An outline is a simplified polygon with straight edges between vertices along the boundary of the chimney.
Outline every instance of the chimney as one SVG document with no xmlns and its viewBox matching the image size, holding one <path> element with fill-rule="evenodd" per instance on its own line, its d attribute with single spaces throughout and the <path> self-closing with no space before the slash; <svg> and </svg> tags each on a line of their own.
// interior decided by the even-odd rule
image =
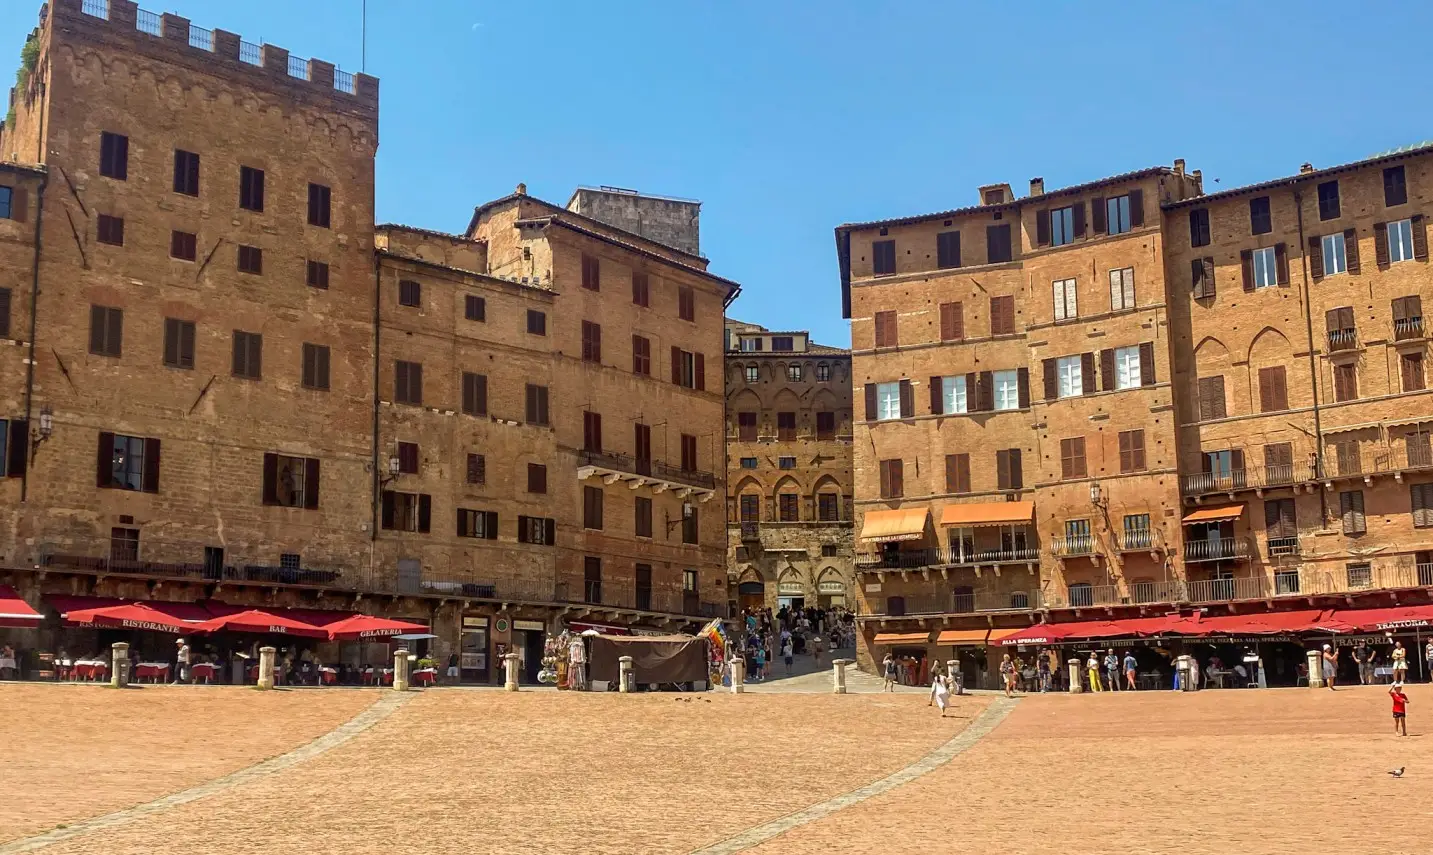
<svg viewBox="0 0 1433 855">
<path fill-rule="evenodd" d="M 1314 170 L 1313 164 L 1306 162 L 1301 165 L 1300 170 L 1300 174 L 1305 174 L 1312 173 Z"/>
<path fill-rule="evenodd" d="M 1030 195 L 1031 197 L 1043 195 L 1045 191 L 1043 179 L 1042 177 L 1037 177 L 1030 179 Z"/>
<path fill-rule="evenodd" d="M 1185 159 L 1181 158 L 1175 158 L 1173 167 L 1175 175 L 1182 175 L 1185 173 L 1186 163 Z"/>
<path fill-rule="evenodd" d="M 526 183 L 520 183 L 516 186 L 515 193 L 517 195 L 527 195 Z"/>
</svg>

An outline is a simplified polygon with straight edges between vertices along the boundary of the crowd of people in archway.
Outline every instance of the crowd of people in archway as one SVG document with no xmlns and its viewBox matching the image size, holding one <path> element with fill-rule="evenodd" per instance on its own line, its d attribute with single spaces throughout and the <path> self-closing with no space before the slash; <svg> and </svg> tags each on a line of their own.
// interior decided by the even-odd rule
<svg viewBox="0 0 1433 855">
<path fill-rule="evenodd" d="M 843 607 L 821 608 L 814 607 L 794 608 L 784 606 L 775 612 L 770 607 L 743 610 L 739 630 L 741 636 L 735 649 L 740 650 L 745 661 L 747 682 L 758 682 L 796 672 L 796 657 L 809 657 L 816 667 L 836 656 L 838 651 L 855 647 L 855 616 Z"/>
</svg>

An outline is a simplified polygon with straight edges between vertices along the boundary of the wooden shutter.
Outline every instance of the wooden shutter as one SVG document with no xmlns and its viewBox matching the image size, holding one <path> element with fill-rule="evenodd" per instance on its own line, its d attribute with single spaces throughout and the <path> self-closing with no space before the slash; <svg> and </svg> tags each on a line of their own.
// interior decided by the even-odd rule
<svg viewBox="0 0 1433 855">
<path fill-rule="evenodd" d="M 389 530 L 394 529 L 395 517 L 395 494 L 391 491 L 383 491 L 381 498 L 381 528 Z"/>
<path fill-rule="evenodd" d="M 878 463 L 879 477 L 879 495 L 883 498 L 891 496 L 891 461 L 887 460 L 883 460 Z"/>
<path fill-rule="evenodd" d="M 180 350 L 179 333 L 182 324 L 178 319 L 166 318 L 164 325 L 163 360 L 166 365 L 176 366 L 180 364 L 179 355 Z M 7 301 L 8 303 L 8 292 L 6 292 Z"/>
<path fill-rule="evenodd" d="M 953 454 L 947 454 L 945 457 L 945 479 L 946 481 L 945 492 L 950 493 L 962 492 L 959 488 L 959 464 L 958 459 L 961 455 Z"/>
<path fill-rule="evenodd" d="M 549 518 L 543 519 L 543 537 L 545 545 L 551 545 L 555 544 L 555 519 Z"/>
<path fill-rule="evenodd" d="M 1317 282 L 1324 277 L 1324 266 L 1322 254 L 1322 237 L 1315 236 L 1308 239 L 1308 259 L 1311 277 Z"/>
<path fill-rule="evenodd" d="M 1131 436 L 1130 445 L 1130 449 L 1132 464 L 1134 471 L 1143 471 L 1146 467 L 1144 436 L 1144 430 L 1136 430 L 1128 432 Z"/>
<path fill-rule="evenodd" d="M 994 397 L 993 376 L 992 372 L 986 371 L 977 373 L 976 387 L 977 395 L 977 411 L 990 411 L 994 409 Z"/>
<path fill-rule="evenodd" d="M 1198 387 L 1201 420 L 1224 419 L 1227 415 L 1225 401 L 1224 378 L 1220 376 L 1199 378 Z"/>
<path fill-rule="evenodd" d="M 1243 291 L 1250 292 L 1254 290 L 1253 255 L 1252 250 L 1246 249 L 1240 251 Z"/>
<path fill-rule="evenodd" d="M 1139 346 L 1139 353 L 1141 376 L 1140 381 L 1142 386 L 1154 385 L 1157 381 L 1154 346 L 1153 342 L 1142 342 Z"/>
<path fill-rule="evenodd" d="M 903 461 L 899 459 L 889 461 L 891 470 L 890 481 L 891 491 L 891 496 L 896 497 L 903 496 Z"/>
<path fill-rule="evenodd" d="M 1433 526 L 1433 484 L 1417 484 L 1411 486 L 1411 497 L 1413 525 L 1420 528 Z"/>
<path fill-rule="evenodd" d="M 263 463 L 262 486 L 262 503 L 268 505 L 278 504 L 277 493 L 277 483 L 278 455 L 273 453 L 265 453 Z"/>
<path fill-rule="evenodd" d="M 4 462 L 6 475 L 10 477 L 18 477 L 24 475 L 27 471 L 29 455 L 28 451 L 29 435 L 28 420 L 22 419 L 17 419 L 9 421 L 8 446 L 7 457 Z"/>
<path fill-rule="evenodd" d="M 1020 448 L 1012 448 L 1007 451 L 1008 469 L 1008 489 L 1023 489 L 1023 470 L 1021 452 Z"/>
<path fill-rule="evenodd" d="M 1348 274 L 1360 274 L 1360 259 L 1358 237 L 1356 229 L 1351 228 L 1344 231 L 1346 258 L 1346 267 Z"/>
<path fill-rule="evenodd" d="M 1401 390 L 1406 392 L 1423 390 L 1425 386 L 1423 374 L 1423 358 L 1421 353 L 1402 353 L 1400 358 Z"/>
<path fill-rule="evenodd" d="M 421 533 L 426 533 L 430 532 L 431 526 L 431 497 L 427 494 L 420 494 L 418 497 L 418 511 L 417 530 Z"/>
<path fill-rule="evenodd" d="M 942 414 L 943 410 L 943 378 L 938 376 L 932 376 L 930 379 L 930 413 L 934 415 Z"/>
<path fill-rule="evenodd" d="M 910 380 L 902 378 L 899 382 L 899 401 L 901 418 L 910 418 L 914 416 L 913 392 Z"/>
<path fill-rule="evenodd" d="M 1058 399 L 1057 359 L 1047 357 L 1042 363 L 1044 394 L 1045 400 L 1052 401 Z"/>
<path fill-rule="evenodd" d="M 95 354 L 104 354 L 105 312 L 104 307 L 92 305 L 90 316 L 90 328 L 89 351 Z"/>
<path fill-rule="evenodd" d="M 1288 409 L 1285 370 L 1283 366 L 1274 366 L 1259 369 L 1258 375 L 1260 402 L 1260 408 L 1262 412 L 1269 412 Z"/>
<path fill-rule="evenodd" d="M 864 384 L 865 416 L 866 421 L 873 421 L 877 420 L 877 384 L 871 383 Z"/>
<path fill-rule="evenodd" d="M 1428 261 L 1428 244 L 1425 219 L 1422 214 L 1415 214 L 1410 218 L 1411 224 L 1414 258 L 1419 261 Z"/>
<path fill-rule="evenodd" d="M 96 487 L 105 488 L 110 486 L 113 463 L 113 452 L 114 434 L 109 432 L 100 432 L 97 453 Z"/>
<path fill-rule="evenodd" d="M 1027 367 L 1021 367 L 1017 369 L 1017 406 L 1021 409 L 1029 408 L 1030 404 L 1029 374 Z"/>
<path fill-rule="evenodd" d="M 1097 382 L 1095 374 L 1095 355 L 1092 351 L 1081 354 L 1082 386 L 1082 393 L 1087 395 L 1095 392 L 1097 387 Z"/>
<path fill-rule="evenodd" d="M 1194 271 L 1193 276 L 1194 294 L 1195 298 L 1210 298 L 1216 295 L 1214 262 L 1212 257 L 1207 256 L 1202 258 L 1193 260 L 1192 265 Z"/>
<path fill-rule="evenodd" d="M 1037 235 L 1036 242 L 1038 246 L 1045 246 L 1051 243 L 1051 223 L 1050 210 L 1046 209 L 1041 209 L 1036 212 Z"/>
<path fill-rule="evenodd" d="M 946 341 L 963 340 L 963 308 L 961 302 L 940 303 L 940 318 L 941 340 Z"/>
<path fill-rule="evenodd" d="M 1144 216 L 1143 193 L 1142 189 L 1134 189 L 1129 192 L 1130 222 L 1132 227 L 1139 227 L 1144 225 Z"/>
<path fill-rule="evenodd" d="M 997 490 L 1003 490 L 1010 489 L 1010 454 L 1009 450 L 1002 449 L 996 451 L 997 481 Z"/>
<path fill-rule="evenodd" d="M 1102 391 L 1113 391 L 1116 387 L 1116 365 L 1114 349 L 1102 349 L 1099 353 L 1101 387 Z"/>
<path fill-rule="evenodd" d="M 142 483 L 143 492 L 157 493 L 159 489 L 160 463 L 161 457 L 161 441 L 156 438 L 146 438 L 144 441 Z"/>
<path fill-rule="evenodd" d="M 1095 197 L 1092 201 L 1092 231 L 1097 234 L 1103 234 L 1107 232 L 1107 226 L 1106 219 L 1107 211 L 1106 200 L 1102 197 Z"/>
<path fill-rule="evenodd" d="M 399 402 L 405 402 L 411 399 L 411 392 L 406 362 L 398 361 L 395 366 L 395 399 Z M 235 342 L 235 362 L 236 368 L 235 373 L 243 373 L 239 368 L 245 360 L 245 347 L 236 335 Z"/>
<path fill-rule="evenodd" d="M 1363 494 L 1361 490 L 1340 492 L 1340 500 L 1343 528 L 1344 534 L 1358 534 L 1366 531 L 1366 520 L 1364 510 Z"/>
<path fill-rule="evenodd" d="M 1351 364 L 1342 364 L 1333 366 L 1333 374 L 1335 393 L 1335 400 L 1339 402 L 1352 400 L 1357 397 L 1356 384 L 1355 366 Z"/>
<path fill-rule="evenodd" d="M 694 371 L 695 389 L 699 391 L 705 391 L 705 383 L 704 354 L 699 352 L 693 356 L 694 366 Z"/>
<path fill-rule="evenodd" d="M 11 219 L 22 224 L 28 221 L 28 189 L 21 187 L 16 187 L 12 189 L 11 202 Z"/>
<path fill-rule="evenodd" d="M 319 507 L 320 470 L 320 460 L 308 457 L 305 461 L 304 494 L 304 507 L 308 509 L 315 509 Z"/>
<path fill-rule="evenodd" d="M 1121 472 L 1130 472 L 1132 469 L 1132 459 L 1130 454 L 1131 432 L 1126 431 L 1118 433 L 1120 468 Z"/>
<path fill-rule="evenodd" d="M 1274 247 L 1275 251 L 1277 282 L 1278 286 L 1287 286 L 1290 284 L 1289 279 L 1289 273 L 1287 253 L 1287 246 L 1283 243 L 1278 243 Z"/>
<path fill-rule="evenodd" d="M 1072 233 L 1073 237 L 1078 238 L 1084 237 L 1086 230 L 1086 219 L 1085 206 L 1083 202 L 1077 202 L 1072 207 Z"/>
<path fill-rule="evenodd" d="M 1375 242 L 1375 256 L 1376 266 L 1380 269 L 1387 269 L 1390 265 L 1390 256 L 1388 236 L 1386 223 L 1376 222 L 1373 227 Z"/>
<path fill-rule="evenodd" d="M 682 379 L 682 350 L 674 345 L 671 349 L 671 379 L 674 384 L 681 385 Z"/>
</svg>

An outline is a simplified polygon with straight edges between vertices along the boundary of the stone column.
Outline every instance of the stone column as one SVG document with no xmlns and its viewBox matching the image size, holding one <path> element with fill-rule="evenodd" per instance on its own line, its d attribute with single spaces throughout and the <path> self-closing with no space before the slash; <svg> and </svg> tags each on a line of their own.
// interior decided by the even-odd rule
<svg viewBox="0 0 1433 855">
<path fill-rule="evenodd" d="M 1081 661 L 1077 658 L 1072 658 L 1067 661 L 1069 677 L 1069 693 L 1080 693 L 1083 691 L 1081 678 Z"/>
<path fill-rule="evenodd" d="M 633 658 L 630 656 L 621 656 L 619 659 L 619 693 L 628 693 L 631 691 Z"/>
<path fill-rule="evenodd" d="M 947 660 L 947 675 L 949 679 L 949 687 L 952 693 L 958 695 L 963 694 L 963 674 L 960 669 L 959 661 L 955 659 Z"/>
<path fill-rule="evenodd" d="M 731 661 L 731 693 L 744 693 L 745 667 L 745 659 L 739 656 Z"/>
<path fill-rule="evenodd" d="M 848 665 L 852 664 L 853 660 L 847 659 L 832 659 L 833 671 L 833 693 L 838 694 L 845 694 L 848 692 L 847 687 L 845 670 Z"/>
<path fill-rule="evenodd" d="M 128 685 L 130 677 L 129 644 L 125 642 L 117 642 L 112 645 L 112 665 L 110 685 L 116 688 L 123 688 Z"/>
<path fill-rule="evenodd" d="M 519 690 L 519 672 L 518 672 L 520 656 L 515 653 L 508 653 L 503 656 L 505 673 L 505 681 L 504 690 L 510 692 L 515 692 Z"/>
<path fill-rule="evenodd" d="M 393 667 L 394 671 L 392 688 L 396 691 L 406 691 L 409 687 L 409 672 L 408 651 L 402 647 L 394 651 Z"/>
<path fill-rule="evenodd" d="M 1322 688 L 1325 684 L 1322 675 L 1322 654 L 1320 650 L 1311 650 L 1306 651 L 1308 675 L 1309 675 L 1308 684 L 1309 688 Z"/>
<path fill-rule="evenodd" d="M 257 682 L 257 687 L 261 689 L 272 689 L 274 685 L 274 670 L 276 649 L 271 646 L 260 647 L 259 654 L 259 662 Z"/>
</svg>

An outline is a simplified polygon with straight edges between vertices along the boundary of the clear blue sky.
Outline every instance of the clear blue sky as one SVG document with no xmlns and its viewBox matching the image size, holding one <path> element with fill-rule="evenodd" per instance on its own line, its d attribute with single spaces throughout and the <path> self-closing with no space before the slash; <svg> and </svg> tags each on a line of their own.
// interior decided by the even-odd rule
<svg viewBox="0 0 1433 855">
<path fill-rule="evenodd" d="M 608 184 L 703 200 L 702 245 L 714 271 L 745 285 L 733 315 L 777 328 L 810 328 L 818 340 L 844 346 L 832 228 L 840 223 L 939 210 L 975 203 L 976 185 L 1008 180 L 1019 192 L 1037 174 L 1052 188 L 1185 157 L 1213 190 L 1296 172 L 1303 160 L 1325 167 L 1433 136 L 1426 103 L 1426 34 L 1433 29 L 1433 3 L 1392 2 L 1369 6 L 1315 2 L 1171 4 L 697 0 L 490 2 L 471 0 L 369 0 L 368 71 L 382 78 L 381 141 L 378 159 L 378 218 L 447 231 L 462 231 L 476 203 L 509 193 L 520 180 L 535 194 L 561 205 L 578 184 Z M 360 63 L 360 0 L 152 0 L 144 5 L 357 70 Z M 39 8 L 39 0 L 2 0 L 0 34 L 15 58 Z"/>
</svg>

